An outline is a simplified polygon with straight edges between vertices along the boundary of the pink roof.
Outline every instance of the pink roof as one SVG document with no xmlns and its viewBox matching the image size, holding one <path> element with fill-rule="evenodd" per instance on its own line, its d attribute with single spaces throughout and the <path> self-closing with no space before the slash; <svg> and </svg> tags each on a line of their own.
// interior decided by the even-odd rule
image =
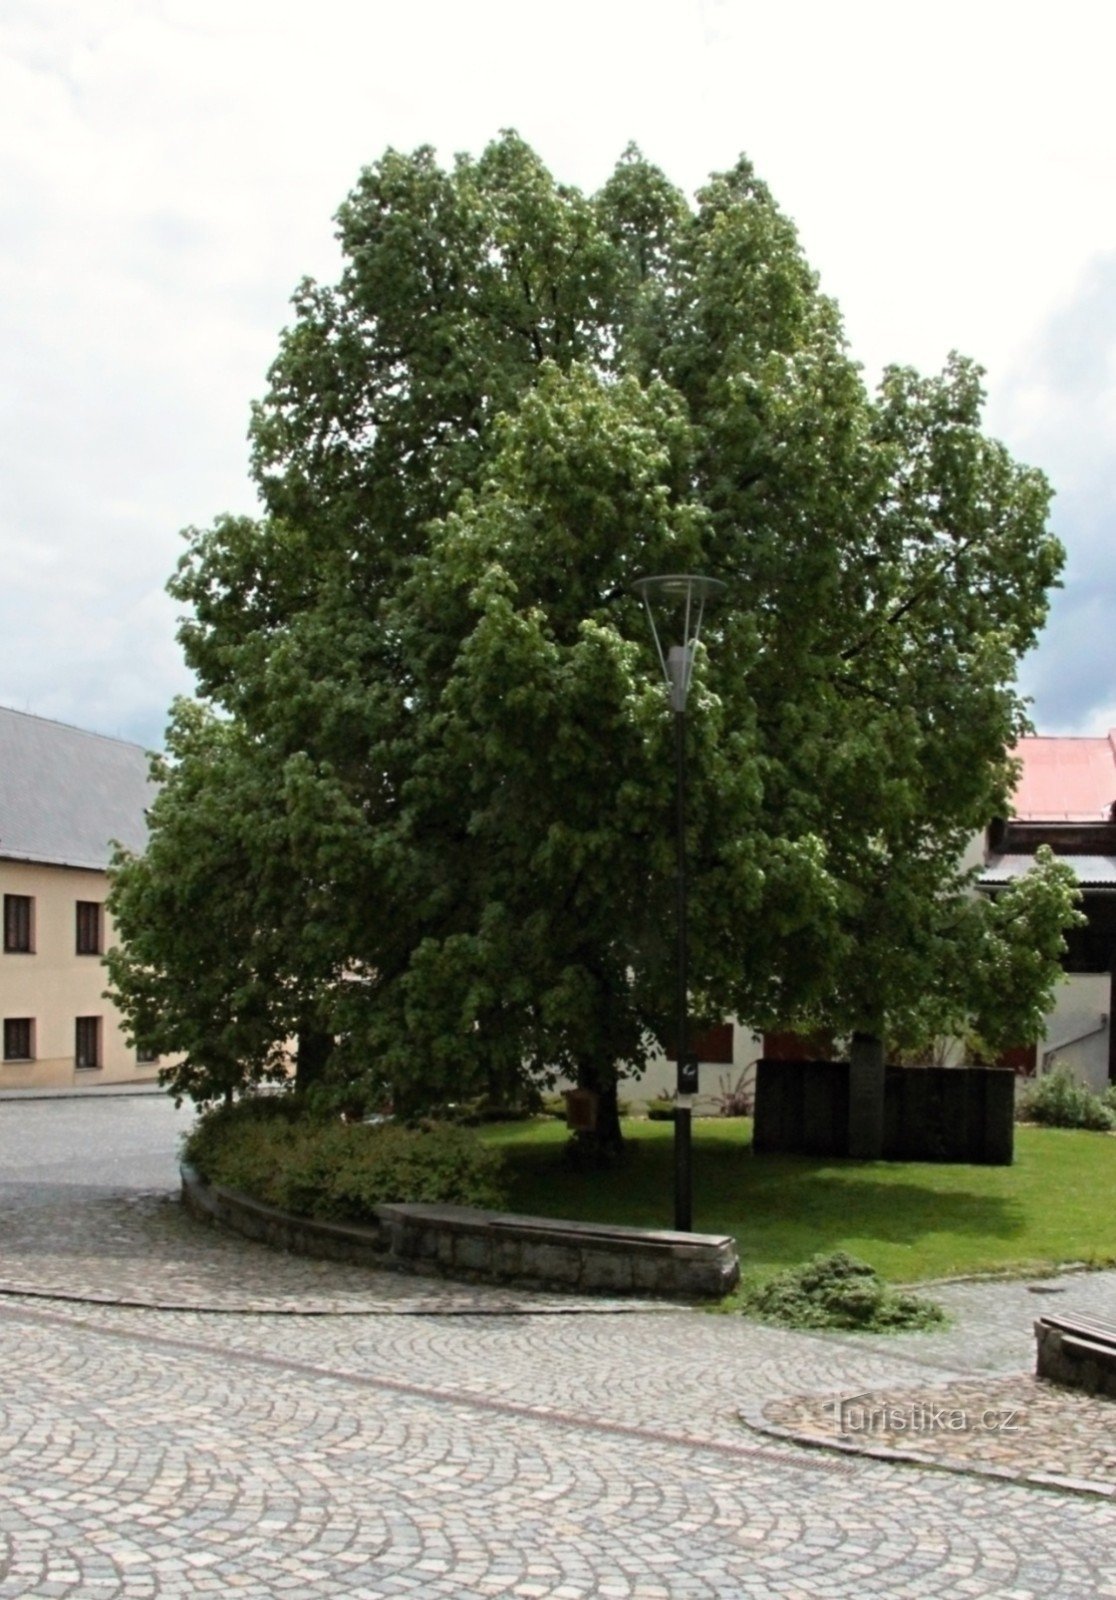
<svg viewBox="0 0 1116 1600">
<path fill-rule="evenodd" d="M 1105 737 L 1055 737 L 1037 736 L 1022 739 L 1012 753 L 1023 760 L 1022 774 L 1013 798 L 1016 817 L 1027 820 L 1099 821 L 1112 819 L 1116 795 L 1116 728 Z"/>
</svg>

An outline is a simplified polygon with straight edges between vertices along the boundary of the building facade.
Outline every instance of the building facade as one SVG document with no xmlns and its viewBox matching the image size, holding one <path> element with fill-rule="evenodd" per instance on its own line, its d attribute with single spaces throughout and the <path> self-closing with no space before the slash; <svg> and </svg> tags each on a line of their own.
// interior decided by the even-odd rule
<svg viewBox="0 0 1116 1600">
<path fill-rule="evenodd" d="M 0 1088 L 25 1088 L 136 1082 L 155 1077 L 159 1063 L 139 1055 L 126 1041 L 118 1012 L 105 997 L 107 975 L 103 959 L 113 940 L 113 927 L 105 908 L 112 841 L 142 851 L 146 838 L 145 808 L 151 796 L 147 755 L 142 747 L 0 707 L 0 893 L 2 897 L 3 943 L 0 952 Z"/>
<path fill-rule="evenodd" d="M 1116 1032 L 1111 1021 L 1116 1010 L 1116 729 L 1101 737 L 1033 737 L 1022 740 L 1014 752 L 1022 764 L 1011 817 L 989 829 L 981 887 L 992 894 L 1030 869 L 1038 846 L 1046 844 L 1073 868 L 1081 888 L 1086 924 L 1069 933 L 1062 981 L 1041 1042 L 1029 1052 L 1020 1052 L 1013 1064 L 1025 1073 L 1041 1072 L 1059 1063 L 1098 1092 L 1116 1080 Z"/>
</svg>

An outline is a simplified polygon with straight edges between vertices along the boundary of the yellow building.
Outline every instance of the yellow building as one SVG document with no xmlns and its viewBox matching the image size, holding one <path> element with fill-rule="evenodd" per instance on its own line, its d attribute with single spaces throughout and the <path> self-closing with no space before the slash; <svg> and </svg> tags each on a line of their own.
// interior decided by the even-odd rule
<svg viewBox="0 0 1116 1600">
<path fill-rule="evenodd" d="M 0 953 L 0 1019 L 2 1023 L 1 1088 L 143 1081 L 154 1077 L 158 1064 L 128 1048 L 117 1011 L 104 996 L 107 978 L 103 957 L 114 935 L 105 907 L 112 840 L 142 851 L 146 836 L 145 808 L 151 796 L 146 753 L 143 747 L 0 707 L 0 889 L 3 911 L 3 947 Z"/>
</svg>

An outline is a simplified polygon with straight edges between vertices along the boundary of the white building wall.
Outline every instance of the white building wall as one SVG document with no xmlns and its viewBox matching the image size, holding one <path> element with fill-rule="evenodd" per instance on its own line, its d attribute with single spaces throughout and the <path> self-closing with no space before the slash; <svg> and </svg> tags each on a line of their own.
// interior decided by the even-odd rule
<svg viewBox="0 0 1116 1600">
<path fill-rule="evenodd" d="M 716 1109 L 723 1087 L 735 1087 L 743 1074 L 746 1087 L 754 1082 L 755 1063 L 762 1053 L 762 1037 L 733 1022 L 733 1064 L 701 1064 L 699 1071 L 700 1092 L 695 1101 L 695 1109 L 699 1114 Z M 621 1078 L 619 1086 L 620 1099 L 630 1101 L 633 1110 L 639 1111 L 650 1101 L 664 1094 L 674 1095 L 676 1085 L 677 1069 L 674 1061 L 659 1053 L 652 1058 L 641 1076 Z M 573 1086 L 568 1080 L 562 1079 L 558 1085 L 559 1091 Z"/>
<path fill-rule="evenodd" d="M 1107 973 L 1066 974 L 1059 986 L 1054 1008 L 1047 1018 L 1046 1032 L 1038 1052 L 1038 1071 L 1048 1070 L 1055 1065 L 1064 1065 L 1080 1080 L 1099 1093 L 1108 1088 L 1108 1032 L 1111 1022 L 1108 1011 L 1111 1001 L 1111 979 Z"/>
<path fill-rule="evenodd" d="M 744 1073 L 746 1084 L 754 1081 L 755 1063 L 762 1053 L 762 1037 L 733 1021 L 733 1061 L 731 1065 L 701 1064 L 699 1071 L 700 1090 L 695 1102 L 695 1111 L 700 1112 L 715 1109 L 722 1087 L 734 1087 Z M 620 1096 L 642 1104 L 664 1093 L 673 1094 L 676 1086 L 677 1070 L 675 1061 L 660 1054 L 652 1058 L 641 1077 L 622 1080 Z"/>
</svg>

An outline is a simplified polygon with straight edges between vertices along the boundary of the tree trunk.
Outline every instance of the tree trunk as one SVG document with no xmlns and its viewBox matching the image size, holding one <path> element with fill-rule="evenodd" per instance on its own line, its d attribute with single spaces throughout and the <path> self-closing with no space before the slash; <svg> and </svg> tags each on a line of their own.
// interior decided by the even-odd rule
<svg viewBox="0 0 1116 1600">
<path fill-rule="evenodd" d="M 611 1167 L 624 1155 L 625 1145 L 621 1129 L 618 1105 L 618 1084 L 614 1066 L 603 1068 L 593 1061 L 580 1061 L 577 1072 L 577 1087 L 596 1094 L 596 1126 L 591 1130 L 577 1131 L 572 1135 L 568 1149 L 569 1160 L 580 1170 L 592 1171 Z"/>
<path fill-rule="evenodd" d="M 296 1094 L 304 1094 L 311 1085 L 321 1080 L 334 1047 L 333 1035 L 311 1028 L 300 1029 L 297 1038 L 295 1089 Z"/>
</svg>

